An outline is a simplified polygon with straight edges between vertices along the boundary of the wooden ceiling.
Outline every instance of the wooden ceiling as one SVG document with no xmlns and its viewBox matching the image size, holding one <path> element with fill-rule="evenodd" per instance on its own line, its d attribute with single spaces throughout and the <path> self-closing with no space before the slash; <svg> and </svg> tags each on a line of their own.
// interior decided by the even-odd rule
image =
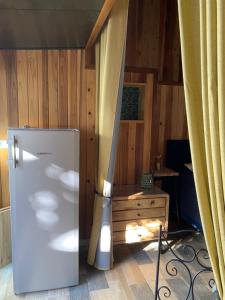
<svg viewBox="0 0 225 300">
<path fill-rule="evenodd" d="M 96 21 L 103 4 L 104 0 L 18 0 L 0 0 L 0 49 L 11 49 L 66 48 L 84 48 Z"/>
</svg>

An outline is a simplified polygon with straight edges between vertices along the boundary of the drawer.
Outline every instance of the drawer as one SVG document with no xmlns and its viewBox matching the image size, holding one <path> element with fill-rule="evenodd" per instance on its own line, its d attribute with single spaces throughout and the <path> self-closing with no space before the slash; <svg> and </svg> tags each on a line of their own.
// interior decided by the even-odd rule
<svg viewBox="0 0 225 300">
<path fill-rule="evenodd" d="M 159 227 L 154 227 L 150 228 L 143 226 L 138 226 L 138 228 L 124 231 L 113 232 L 113 240 L 114 244 L 123 243 L 135 243 L 150 240 L 157 239 L 159 234 Z"/>
<path fill-rule="evenodd" d="M 129 230 L 136 229 L 140 226 L 143 226 L 149 228 L 158 227 L 161 225 L 164 227 L 166 223 L 165 217 L 162 217 L 160 218 L 144 219 L 128 221 L 121 221 L 113 222 L 112 227 L 114 232 L 115 231 L 124 231 Z"/>
<path fill-rule="evenodd" d="M 116 211 L 112 212 L 112 220 L 115 221 L 135 220 L 138 219 L 146 219 L 151 218 L 164 217 L 166 212 L 166 210 L 163 206 L 163 208 L 141 209 L 137 210 L 118 211 Z"/>
<path fill-rule="evenodd" d="M 136 209 L 145 209 L 157 207 L 165 207 L 166 203 L 166 199 L 164 198 L 151 198 L 153 199 L 148 199 L 130 200 L 119 200 L 113 201 L 112 206 L 112 210 L 115 211 L 125 210 Z"/>
</svg>

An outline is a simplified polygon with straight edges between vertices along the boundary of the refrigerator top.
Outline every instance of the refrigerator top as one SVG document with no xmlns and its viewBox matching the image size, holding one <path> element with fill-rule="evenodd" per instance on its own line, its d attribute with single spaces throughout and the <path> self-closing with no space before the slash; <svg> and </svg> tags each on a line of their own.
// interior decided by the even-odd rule
<svg viewBox="0 0 225 300">
<path fill-rule="evenodd" d="M 25 127 L 23 128 L 8 128 L 8 131 L 22 131 L 26 130 L 31 131 L 73 131 L 80 132 L 79 129 L 71 128 L 37 128 Z"/>
</svg>

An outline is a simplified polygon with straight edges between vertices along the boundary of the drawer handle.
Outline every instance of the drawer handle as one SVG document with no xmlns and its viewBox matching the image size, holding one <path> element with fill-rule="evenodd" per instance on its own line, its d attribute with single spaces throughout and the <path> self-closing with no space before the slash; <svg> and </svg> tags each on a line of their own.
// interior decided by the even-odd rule
<svg viewBox="0 0 225 300">
<path fill-rule="evenodd" d="M 141 214 L 139 213 L 137 213 L 137 216 L 141 216 Z"/>
<path fill-rule="evenodd" d="M 137 206 L 141 206 L 141 203 L 138 203 Z"/>
<path fill-rule="evenodd" d="M 151 205 L 154 205 L 155 204 L 155 200 L 152 200 L 151 203 Z"/>
<path fill-rule="evenodd" d="M 138 234 L 138 237 L 141 237 L 142 235 L 143 234 Z"/>
</svg>

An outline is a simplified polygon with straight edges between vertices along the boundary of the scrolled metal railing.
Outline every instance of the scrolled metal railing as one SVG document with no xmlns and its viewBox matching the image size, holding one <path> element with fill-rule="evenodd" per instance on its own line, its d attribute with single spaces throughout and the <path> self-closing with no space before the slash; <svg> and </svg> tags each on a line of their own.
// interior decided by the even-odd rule
<svg viewBox="0 0 225 300">
<path fill-rule="evenodd" d="M 168 234 L 170 237 L 173 236 L 182 234 L 186 235 L 195 233 L 195 230 L 182 230 L 174 232 L 167 232 L 162 230 L 162 226 L 160 226 L 159 236 L 158 243 L 158 253 L 156 273 L 155 298 L 155 300 L 161 300 L 171 298 L 173 297 L 173 293 L 168 285 L 159 286 L 159 280 L 160 260 L 162 253 L 166 251 L 163 248 L 163 242 L 165 242 L 167 250 L 171 251 L 173 258 L 168 261 L 165 266 L 166 272 L 169 276 L 174 277 L 179 276 L 179 267 L 183 267 L 187 275 L 189 285 L 187 291 L 182 300 L 195 300 L 195 284 L 198 277 L 204 273 L 212 273 L 212 267 L 211 269 L 208 253 L 206 249 L 204 248 L 197 250 L 191 245 L 185 245 L 186 250 L 189 250 L 190 257 L 186 258 L 179 256 L 169 243 L 167 238 Z M 201 269 L 194 273 L 192 269 L 191 271 L 190 264 L 197 261 L 197 265 Z M 210 278 L 208 283 L 211 290 L 215 286 L 215 282 L 213 278 Z"/>
</svg>

